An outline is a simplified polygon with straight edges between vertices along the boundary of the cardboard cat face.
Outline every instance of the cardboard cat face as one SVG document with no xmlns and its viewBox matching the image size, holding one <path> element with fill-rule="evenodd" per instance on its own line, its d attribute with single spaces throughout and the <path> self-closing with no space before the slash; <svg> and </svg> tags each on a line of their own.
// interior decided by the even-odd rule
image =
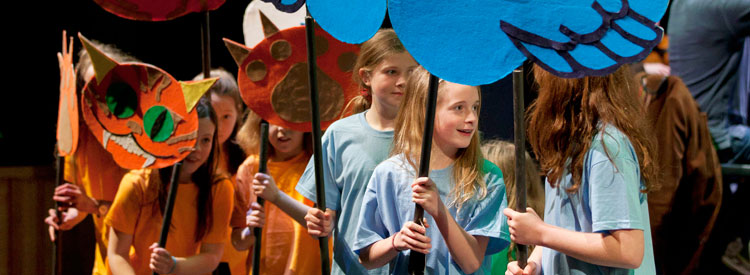
<svg viewBox="0 0 750 275">
<path fill-rule="evenodd" d="M 84 118 L 91 131 L 120 166 L 127 169 L 160 168 L 169 166 L 183 159 L 192 152 L 196 140 L 198 127 L 198 118 L 194 107 L 198 100 L 215 82 L 216 78 L 195 82 L 180 82 L 164 71 L 151 65 L 139 63 L 118 64 L 90 44 L 83 36 L 78 34 L 91 57 L 96 75 L 84 87 L 81 103 Z"/>
<path fill-rule="evenodd" d="M 225 0 L 132 0 L 93 0 L 107 11 L 116 15 L 127 19 L 143 21 L 161 21 L 170 20 L 187 14 L 193 12 L 199 12 L 203 11 L 214 10 L 224 4 Z"/>
<path fill-rule="evenodd" d="M 247 106 L 270 123 L 305 132 L 311 131 L 311 127 L 307 54 L 304 25 L 285 29 L 280 31 L 261 13 L 262 24 L 258 22 L 263 28 L 266 38 L 251 49 L 231 40 L 224 39 L 226 45 L 239 67 L 238 82 L 242 97 Z M 358 94 L 356 85 L 352 83 L 351 73 L 359 51 L 359 46 L 338 41 L 320 28 L 315 29 L 315 55 L 317 63 L 317 76 L 321 123 L 323 129 L 340 117 L 346 104 Z"/>
</svg>

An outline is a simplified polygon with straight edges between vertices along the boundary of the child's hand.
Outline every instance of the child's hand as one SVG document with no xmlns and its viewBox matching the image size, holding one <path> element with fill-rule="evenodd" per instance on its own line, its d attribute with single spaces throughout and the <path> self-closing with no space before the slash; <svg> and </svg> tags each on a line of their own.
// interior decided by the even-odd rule
<svg viewBox="0 0 750 275">
<path fill-rule="evenodd" d="M 526 267 L 523 269 L 520 268 L 517 261 L 513 261 L 513 262 L 508 263 L 507 268 L 505 275 L 533 275 L 540 274 L 540 270 L 538 268 L 539 266 L 533 261 L 528 261 Z"/>
<path fill-rule="evenodd" d="M 256 195 L 271 202 L 275 204 L 279 196 L 279 190 L 275 183 L 275 180 L 270 175 L 262 173 L 255 173 L 253 181 L 253 188 Z"/>
<path fill-rule="evenodd" d="M 61 212 L 63 222 L 59 224 L 59 220 L 54 209 L 49 209 L 49 216 L 44 219 L 45 223 L 49 225 L 49 230 L 50 240 L 54 242 L 55 240 L 55 230 L 65 231 L 70 229 L 76 225 L 69 222 L 79 216 L 79 211 L 75 208 L 68 208 L 67 211 Z"/>
<path fill-rule="evenodd" d="M 55 191 L 53 196 L 53 200 L 78 209 L 80 211 L 88 213 L 97 213 L 97 202 L 93 199 L 87 196 L 81 188 L 80 186 L 70 183 L 66 183 L 55 188 Z M 69 207 L 59 207 L 58 211 L 59 210 L 64 211 Z"/>
<path fill-rule="evenodd" d="M 508 223 L 512 241 L 520 244 L 531 245 L 541 245 L 543 230 L 546 225 L 532 208 L 527 207 L 527 212 L 523 213 L 517 212 L 510 208 L 503 209 L 503 214 L 508 217 Z"/>
<path fill-rule="evenodd" d="M 318 208 L 312 207 L 308 211 L 305 217 L 307 224 L 308 233 L 314 237 L 324 237 L 329 236 L 333 229 L 333 222 L 332 215 L 328 211 L 324 212 Z"/>
<path fill-rule="evenodd" d="M 421 177 L 416 179 L 411 186 L 412 188 L 412 195 L 413 201 L 423 207 L 423 209 L 433 217 L 439 217 L 438 213 L 440 208 L 443 206 L 440 196 L 439 192 L 433 181 L 432 181 L 427 177 Z"/>
<path fill-rule="evenodd" d="M 177 263 L 176 261 L 167 250 L 158 246 L 158 243 L 153 243 L 149 248 L 151 254 L 149 266 L 152 271 L 161 274 L 169 274 L 173 273 L 176 269 Z"/>
<path fill-rule="evenodd" d="M 249 228 L 262 228 L 265 222 L 265 215 L 264 210 L 262 206 L 256 202 L 252 202 L 250 208 L 251 209 L 247 212 L 246 219 L 246 226 Z"/>
<path fill-rule="evenodd" d="M 406 222 L 402 229 L 394 235 L 393 244 L 394 248 L 398 251 L 402 251 L 408 249 L 416 251 L 425 254 L 429 253 L 431 246 L 431 239 L 424 234 L 426 234 L 426 230 L 429 226 L 427 223 L 426 219 L 423 219 L 424 226 L 421 226 L 411 221 Z"/>
</svg>

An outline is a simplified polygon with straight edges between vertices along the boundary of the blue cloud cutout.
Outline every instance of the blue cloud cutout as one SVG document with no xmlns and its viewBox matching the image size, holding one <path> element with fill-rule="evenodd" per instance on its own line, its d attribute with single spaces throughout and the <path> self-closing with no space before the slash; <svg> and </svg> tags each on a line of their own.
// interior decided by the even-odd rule
<svg viewBox="0 0 750 275">
<path fill-rule="evenodd" d="M 532 60 L 549 71 L 561 77 L 577 77 L 608 74 L 623 64 L 643 59 L 661 39 L 662 30 L 654 25 L 666 11 L 668 0 L 440 0 L 389 0 L 387 7 L 393 28 L 407 49 L 419 63 L 432 73 L 444 79 L 462 84 L 475 85 L 491 83 L 507 75 L 527 58 Z M 320 26 L 340 40 L 351 43 L 359 43 L 367 40 L 378 30 L 384 16 L 386 0 L 307 0 L 308 8 Z"/>
</svg>

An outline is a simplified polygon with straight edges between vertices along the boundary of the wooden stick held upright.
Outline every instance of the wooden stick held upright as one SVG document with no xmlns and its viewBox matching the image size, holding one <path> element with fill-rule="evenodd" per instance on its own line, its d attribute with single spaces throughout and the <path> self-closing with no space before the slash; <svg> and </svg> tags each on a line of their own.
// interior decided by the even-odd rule
<svg viewBox="0 0 750 275">
<path fill-rule="evenodd" d="M 526 168 L 525 164 L 526 150 L 525 123 L 524 114 L 525 110 L 524 99 L 524 71 L 522 66 L 521 68 L 514 70 L 512 75 L 513 81 L 513 99 L 514 121 L 514 134 L 515 156 L 515 188 L 516 204 L 512 207 L 519 212 L 526 212 Z M 517 244 L 518 255 L 518 265 L 523 269 L 527 265 L 528 251 L 528 247 L 525 245 Z"/>
<path fill-rule="evenodd" d="M 259 159 L 258 172 L 268 174 L 267 163 L 268 139 L 269 123 L 263 120 L 260 125 L 260 140 Z M 253 231 L 255 242 L 253 260 L 252 274 L 260 274 L 260 260 L 261 248 L 262 228 L 254 228 Z M 258 196 L 257 199 L 257 203 L 263 206 L 264 202 L 262 198 Z"/>
<path fill-rule="evenodd" d="M 320 123 L 320 119 L 319 102 L 317 88 L 316 67 L 316 59 L 314 47 L 314 35 L 315 23 L 308 10 L 305 20 L 309 81 L 312 125 L 313 147 L 313 154 L 316 188 L 316 207 L 324 212 L 326 211 L 325 192 L 323 177 L 322 162 L 322 158 L 321 154 L 322 150 L 321 140 L 322 134 Z M 328 237 L 320 237 L 319 244 L 321 259 L 322 274 L 326 275 L 330 274 L 329 254 L 328 245 Z"/>
<path fill-rule="evenodd" d="M 55 234 L 55 238 L 53 254 L 53 274 L 59 275 L 63 274 L 63 261 L 62 256 L 63 252 L 62 239 L 62 232 L 56 229 Z M 55 150 L 56 163 L 55 188 L 65 183 L 64 182 L 64 176 L 65 164 L 64 157 L 60 156 L 59 150 Z M 62 212 L 58 209 L 63 205 L 59 202 L 55 202 L 56 207 L 55 208 L 56 215 L 59 222 L 57 223 L 62 224 L 63 218 Z"/>
<path fill-rule="evenodd" d="M 181 161 L 173 165 L 170 180 L 170 187 L 165 208 L 160 235 L 159 244 L 158 242 L 159 247 L 165 248 L 173 211 L 175 201 L 177 194 L 177 188 L 179 184 L 177 181 L 182 165 L 182 161 Z M 202 60 L 202 65 L 204 77 L 206 79 L 210 78 L 210 64 L 211 60 L 210 56 L 209 23 L 209 11 L 204 11 L 204 19 L 201 23 L 201 38 Z M 157 273 L 153 271 L 153 275 L 157 275 Z"/>
<path fill-rule="evenodd" d="M 439 83 L 439 79 L 435 76 L 430 74 L 426 107 L 425 121 L 423 135 L 422 143 L 420 164 L 418 173 L 418 177 L 429 177 L 430 160 L 432 145 L 432 139 L 434 127 L 434 120 L 436 107 L 437 93 Z M 425 255 L 416 251 L 412 250 L 409 257 L 408 273 L 414 275 L 419 275 L 424 274 L 425 264 Z M 420 225 L 423 225 L 424 210 L 420 205 L 415 204 L 414 222 Z"/>
<path fill-rule="evenodd" d="M 173 165 L 169 184 L 169 190 L 168 194 L 161 228 L 159 241 L 157 246 L 164 248 L 166 247 L 167 238 L 171 222 L 172 215 L 174 207 L 174 203 L 177 195 L 177 191 L 179 183 L 177 182 L 178 178 L 182 165 L 182 161 L 181 161 Z M 158 273 L 154 272 L 152 273 L 155 275 Z"/>
</svg>

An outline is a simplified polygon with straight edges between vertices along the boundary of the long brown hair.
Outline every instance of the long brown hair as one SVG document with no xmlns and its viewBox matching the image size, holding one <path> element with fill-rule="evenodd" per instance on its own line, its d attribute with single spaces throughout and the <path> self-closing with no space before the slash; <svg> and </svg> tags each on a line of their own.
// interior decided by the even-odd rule
<svg viewBox="0 0 750 275">
<path fill-rule="evenodd" d="M 416 160 L 421 152 L 424 125 L 425 121 L 425 114 L 429 77 L 430 73 L 420 66 L 410 74 L 405 87 L 404 97 L 400 105 L 400 111 L 396 117 L 393 146 L 391 156 L 403 154 L 407 162 L 416 172 L 418 168 Z M 482 170 L 483 160 L 478 133 L 474 131 L 468 148 L 459 148 L 452 172 L 452 177 L 455 184 L 451 189 L 451 199 L 449 204 L 460 209 L 463 203 L 473 198 L 480 200 L 487 196 L 487 187 L 483 178 L 484 174 Z M 438 91 L 438 106 L 441 99 L 441 93 L 444 81 L 441 81 Z M 477 109 L 477 117 L 481 110 Z M 477 92 L 481 95 L 477 86 Z M 478 122 L 476 128 L 478 129 Z"/>
<path fill-rule="evenodd" d="M 636 86 L 632 81 L 627 66 L 623 66 L 613 73 L 605 76 L 568 79 L 557 77 L 535 65 L 533 71 L 536 81 L 539 86 L 539 98 L 530 106 L 527 132 L 529 141 L 540 162 L 541 170 L 546 175 L 553 188 L 559 183 L 566 169 L 572 174 L 572 186 L 566 190 L 571 193 L 576 192 L 581 184 L 584 159 L 597 132 L 608 124 L 614 126 L 626 135 L 632 144 L 637 156 L 642 178 L 646 185 L 644 191 L 658 185 L 656 169 L 653 155 L 654 149 L 651 134 L 648 130 L 645 112 L 638 100 Z M 611 160 L 605 146 L 605 152 Z"/>
<path fill-rule="evenodd" d="M 217 77 L 219 78 L 213 86 L 209 90 L 207 94 L 215 94 L 223 96 L 229 96 L 234 100 L 237 116 L 234 128 L 227 141 L 220 145 L 221 151 L 227 155 L 223 157 L 228 161 L 226 169 L 228 173 L 232 175 L 236 174 L 238 168 L 245 159 L 245 154 L 238 144 L 235 138 L 238 131 L 242 123 L 241 117 L 244 111 L 244 104 L 240 94 L 238 85 L 234 76 L 223 68 L 215 68 L 210 71 L 210 77 Z M 205 74 L 201 73 L 193 78 L 193 80 L 203 80 Z"/>
<path fill-rule="evenodd" d="M 206 162 L 202 165 L 191 175 L 191 179 L 198 188 L 198 193 L 196 206 L 198 215 L 195 233 L 195 241 L 199 242 L 203 237 L 209 233 L 212 228 L 213 220 L 213 196 L 212 187 L 222 180 L 229 179 L 226 175 L 217 174 L 218 162 L 220 158 L 220 152 L 218 142 L 218 120 L 210 102 L 210 98 L 204 95 L 195 106 L 199 119 L 209 118 L 216 127 L 213 134 L 213 141 L 211 151 Z M 161 181 L 159 186 L 158 203 L 160 213 L 164 213 L 166 205 L 168 183 L 169 183 L 173 167 L 159 169 L 159 178 Z"/>
<path fill-rule="evenodd" d="M 353 82 L 359 85 L 362 94 L 358 95 L 348 102 L 341 117 L 350 113 L 345 111 L 352 107 L 351 114 L 359 113 L 369 109 L 372 103 L 372 93 L 371 88 L 364 83 L 359 74 L 359 70 L 363 69 L 369 73 L 373 71 L 378 64 L 388 57 L 395 54 L 406 52 L 406 50 L 392 29 L 381 29 L 371 38 L 361 45 L 360 53 L 353 68 L 352 74 Z"/>
</svg>

